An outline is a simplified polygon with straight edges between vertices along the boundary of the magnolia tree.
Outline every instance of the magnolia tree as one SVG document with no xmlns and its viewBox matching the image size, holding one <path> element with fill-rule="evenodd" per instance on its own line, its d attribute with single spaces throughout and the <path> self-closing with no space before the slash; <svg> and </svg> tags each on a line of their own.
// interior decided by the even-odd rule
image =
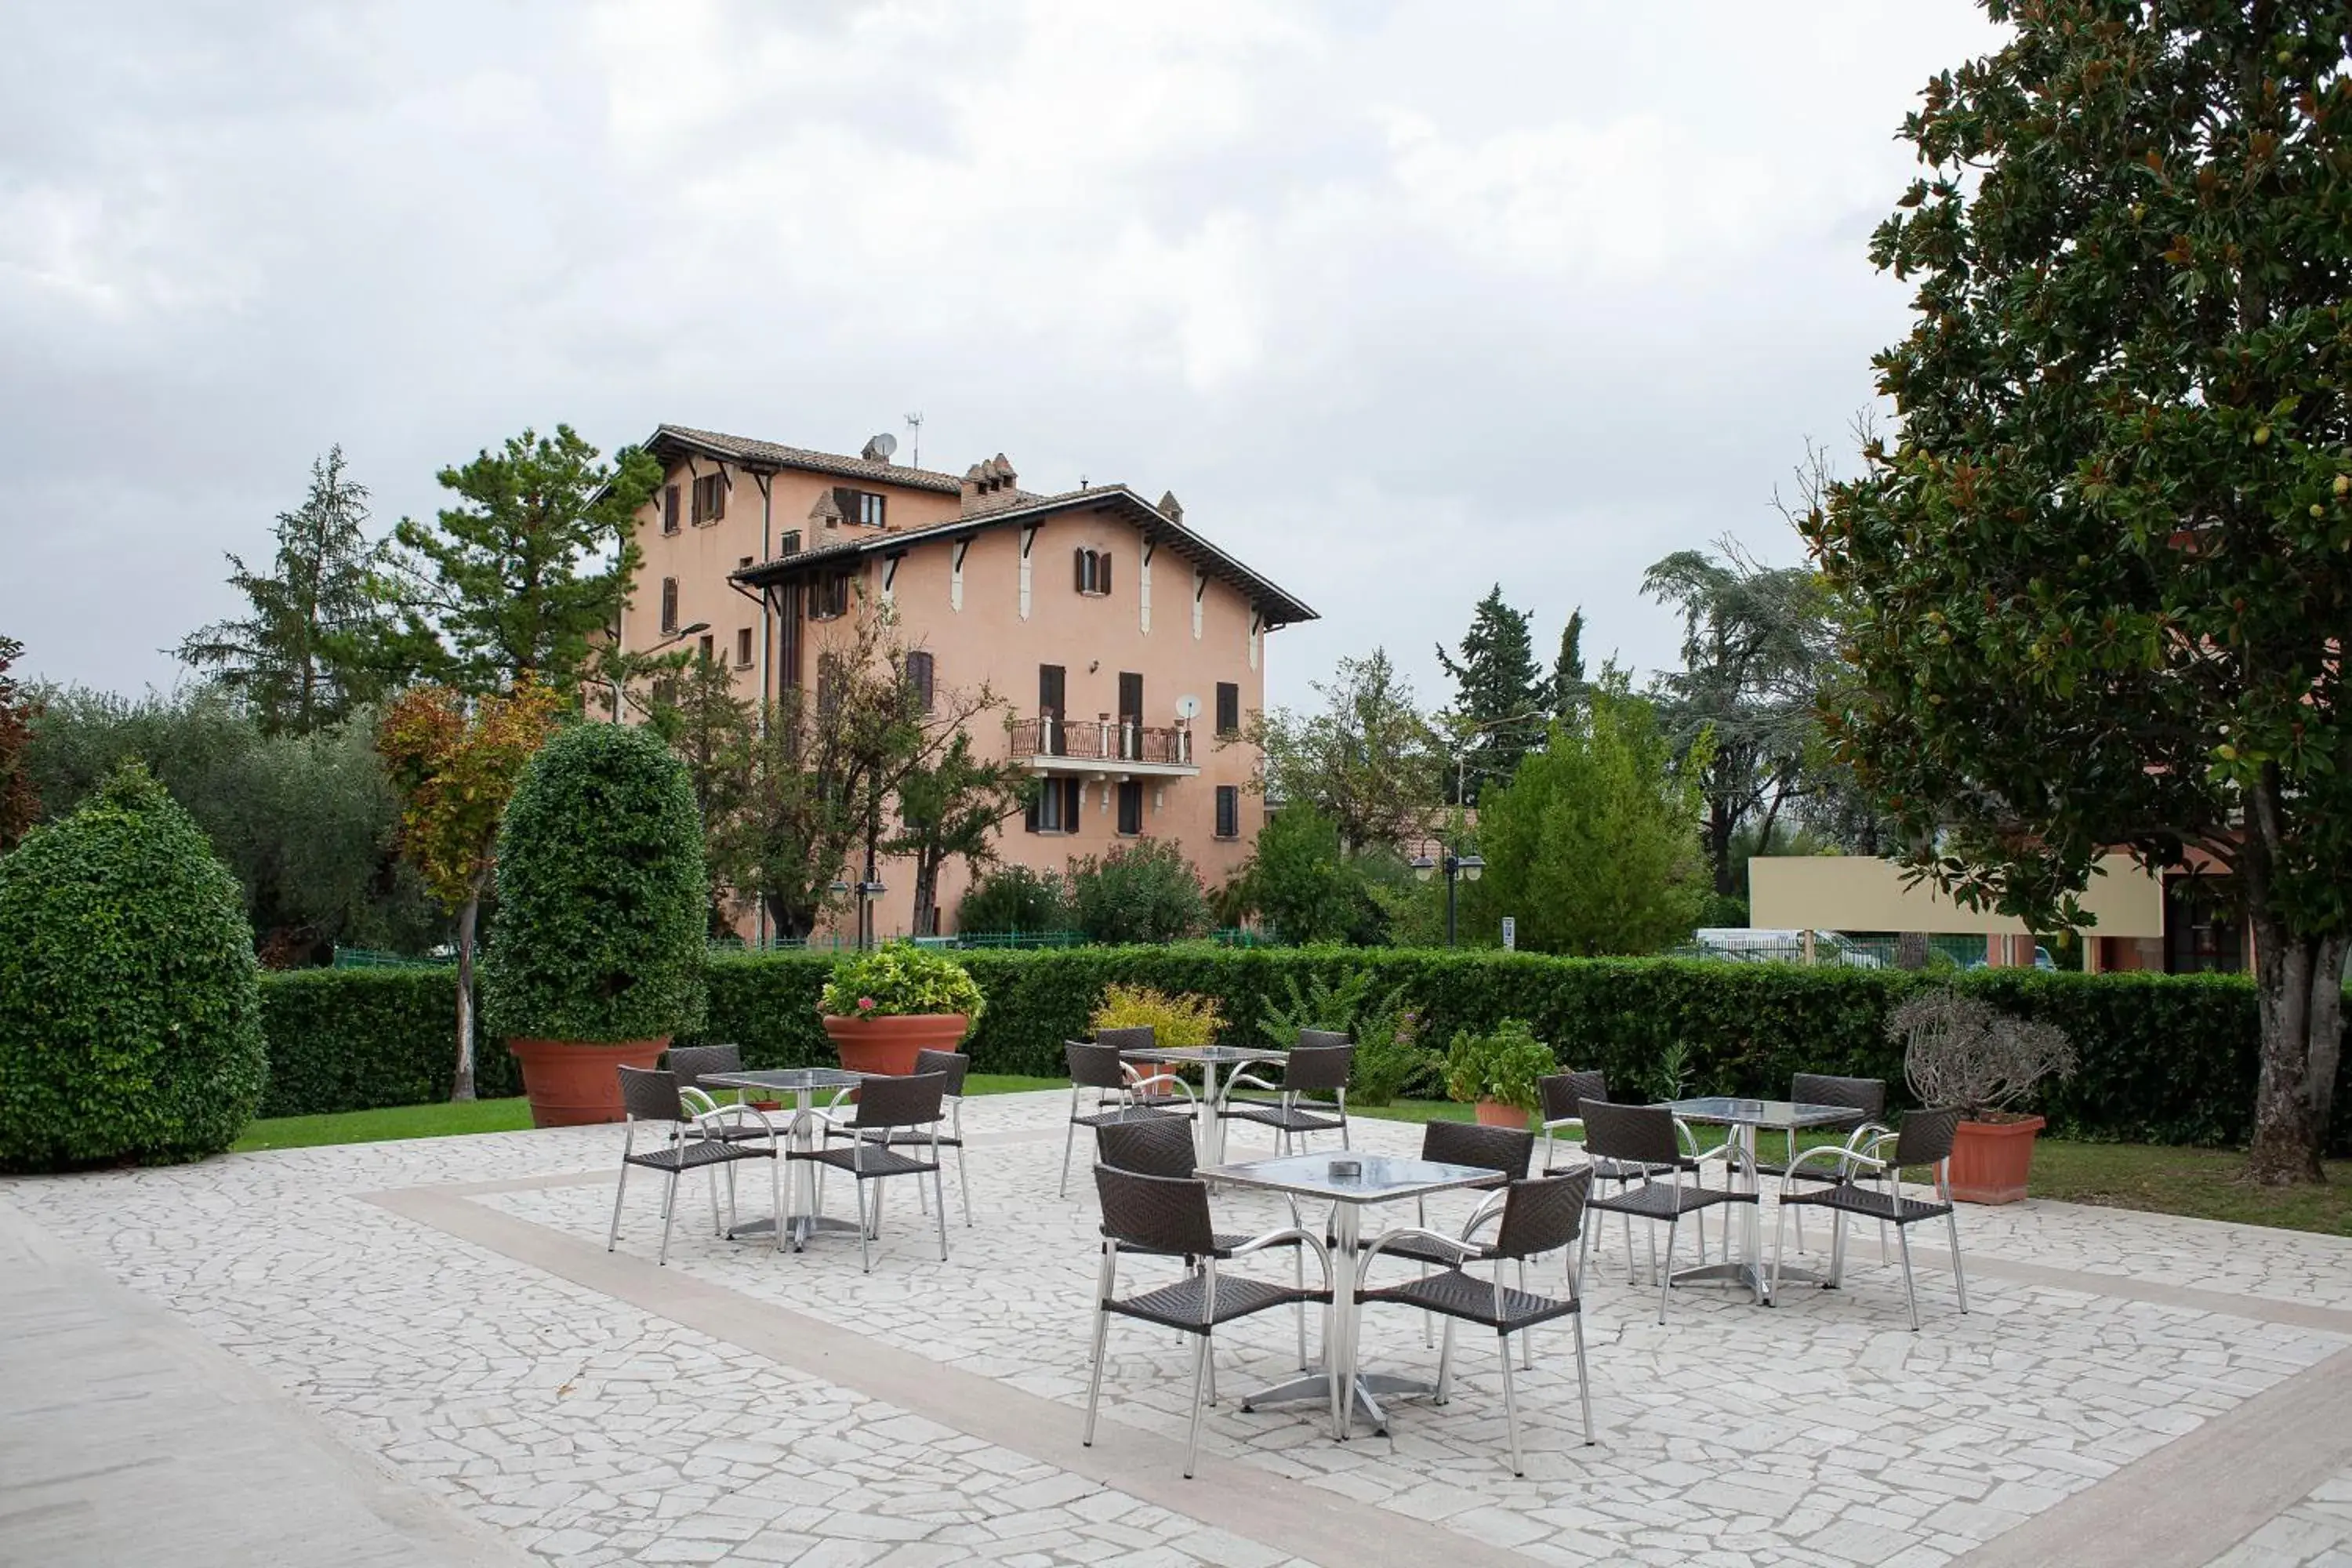
<svg viewBox="0 0 2352 1568">
<path fill-rule="evenodd" d="M 2189 866 L 2252 927 L 2263 1040 L 2251 1170 L 2266 1183 L 2318 1179 L 2338 1062 L 2340 982 L 2352 921 L 2352 732 L 2345 725 L 2342 644 L 2352 590 L 2352 16 L 2339 0 L 1984 1 L 2011 38 L 2000 51 L 1933 79 L 1903 131 L 1925 166 L 1872 242 L 1874 262 L 1916 286 L 1913 331 L 1877 357 L 1880 389 L 1899 410 L 1899 436 L 1865 446 L 1861 477 L 1832 489 L 1801 524 L 1844 616 L 1843 654 L 1855 672 L 1827 719 L 1839 754 L 1898 816 L 1916 869 L 1969 902 L 2053 924 L 2089 924 L 2075 902 L 2100 853 L 2120 847 L 2150 869 Z"/>
<path fill-rule="evenodd" d="M 474 1099 L 474 957 L 479 905 L 495 869 L 494 853 L 502 815 L 526 764 L 546 742 L 565 700 L 551 689 L 526 680 L 508 694 L 469 700 L 448 687 L 419 687 L 404 693 L 385 713 L 377 744 L 402 797 L 400 844 L 435 897 L 457 916 L 457 1068 L 451 1099 L 459 1101 Z"/>
</svg>

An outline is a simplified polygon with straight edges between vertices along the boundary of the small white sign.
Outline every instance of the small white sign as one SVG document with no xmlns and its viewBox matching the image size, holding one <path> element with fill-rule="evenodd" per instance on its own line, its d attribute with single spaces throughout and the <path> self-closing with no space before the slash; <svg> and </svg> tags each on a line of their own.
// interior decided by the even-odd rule
<svg viewBox="0 0 2352 1568">
<path fill-rule="evenodd" d="M 1515 917 L 1507 916 L 1502 918 L 1501 924 L 1502 946 L 1507 951 L 1515 951 L 1516 943 L 1516 921 Z"/>
</svg>

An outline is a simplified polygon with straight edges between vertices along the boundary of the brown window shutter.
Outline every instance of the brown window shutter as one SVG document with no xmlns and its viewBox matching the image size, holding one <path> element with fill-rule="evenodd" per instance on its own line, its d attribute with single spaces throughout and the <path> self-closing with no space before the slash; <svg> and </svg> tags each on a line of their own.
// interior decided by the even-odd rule
<svg viewBox="0 0 2352 1568">
<path fill-rule="evenodd" d="M 660 627 L 665 632 L 676 631 L 678 624 L 677 610 L 677 583 L 675 577 L 662 579 L 660 605 Z"/>
<path fill-rule="evenodd" d="M 1066 830 L 1075 832 L 1079 827 L 1082 806 L 1080 793 L 1080 781 L 1074 776 L 1060 781 L 1064 793 L 1064 808 L 1063 818 Z"/>
<path fill-rule="evenodd" d="M 1087 552 L 1083 548 L 1074 549 L 1074 580 L 1076 590 L 1083 595 L 1089 588 L 1087 557 Z"/>
<path fill-rule="evenodd" d="M 724 518 L 728 487 L 724 472 L 713 476 L 711 480 L 712 499 L 710 520 L 715 521 Z"/>
<path fill-rule="evenodd" d="M 663 532 L 667 533 L 677 533 L 680 527 L 680 490 L 677 485 L 672 484 L 665 487 L 663 504 Z"/>
<path fill-rule="evenodd" d="M 835 487 L 834 497 L 835 505 L 845 523 L 855 524 L 859 517 L 857 492 L 853 487 Z"/>
<path fill-rule="evenodd" d="M 1112 557 L 1110 552 L 1103 552 L 1098 557 L 1096 586 L 1098 593 L 1108 595 L 1112 590 Z"/>
</svg>

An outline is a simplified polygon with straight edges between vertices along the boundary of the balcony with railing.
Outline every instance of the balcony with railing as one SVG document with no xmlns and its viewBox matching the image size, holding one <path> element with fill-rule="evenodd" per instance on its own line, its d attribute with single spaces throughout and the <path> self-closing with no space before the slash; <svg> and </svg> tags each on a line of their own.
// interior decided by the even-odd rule
<svg viewBox="0 0 2352 1568">
<path fill-rule="evenodd" d="M 1066 720 L 1048 715 L 1015 721 L 1009 726 L 1013 758 L 1027 761 L 1039 772 L 1188 776 L 1197 774 L 1192 730 L 1185 726 L 1159 727 L 1127 719 Z"/>
</svg>

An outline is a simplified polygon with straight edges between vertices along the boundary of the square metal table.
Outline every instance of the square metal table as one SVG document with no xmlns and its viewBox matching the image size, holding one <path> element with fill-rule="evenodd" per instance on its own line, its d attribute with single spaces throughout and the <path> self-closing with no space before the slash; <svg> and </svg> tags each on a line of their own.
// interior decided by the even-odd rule
<svg viewBox="0 0 2352 1568">
<path fill-rule="evenodd" d="M 1412 1199 L 1444 1191 L 1502 1185 L 1507 1175 L 1492 1169 L 1359 1152 L 1291 1155 L 1270 1160 L 1202 1168 L 1196 1174 L 1211 1184 L 1267 1191 L 1330 1204 L 1334 1310 L 1324 1349 L 1325 1365 L 1291 1381 L 1244 1397 L 1240 1407 L 1246 1412 L 1259 1405 L 1330 1399 L 1329 1368 L 1335 1367 L 1353 1392 L 1335 1436 L 1345 1440 L 1359 1412 L 1383 1436 L 1388 1425 L 1379 1397 L 1434 1392 L 1429 1382 L 1362 1371 L 1357 1360 L 1357 1299 L 1362 1209 L 1369 1205 Z M 1334 1174 L 1332 1166 L 1349 1163 L 1359 1168 L 1354 1175 Z"/>
<path fill-rule="evenodd" d="M 1216 1113 L 1220 1069 L 1285 1059 L 1285 1052 L 1264 1048 L 1214 1045 L 1204 1047 L 1136 1047 L 1121 1051 L 1121 1060 L 1150 1064 L 1195 1065 L 1202 1068 L 1203 1090 L 1195 1106 L 1195 1145 L 1200 1164 L 1206 1166 L 1223 1163 L 1224 1140 L 1223 1120 Z"/>
<path fill-rule="evenodd" d="M 1851 1108 L 1727 1096 L 1706 1096 L 1668 1102 L 1666 1108 L 1683 1121 L 1726 1127 L 1730 1166 L 1744 1173 L 1749 1192 L 1760 1194 L 1760 1177 L 1757 1167 L 1755 1136 L 1759 1126 L 1779 1131 L 1788 1138 L 1793 1159 L 1795 1133 L 1804 1128 L 1848 1126 L 1862 1122 L 1865 1113 Z M 1750 1289 L 1758 1301 L 1769 1303 L 1770 1281 L 1761 1256 L 1758 1205 L 1744 1205 L 1742 1256 L 1724 1261 L 1675 1271 L 1675 1283 L 1730 1282 Z M 1825 1284 L 1827 1278 L 1811 1270 L 1784 1269 L 1783 1278 Z"/>
<path fill-rule="evenodd" d="M 703 1074 L 698 1081 L 705 1087 L 729 1088 L 746 1092 L 793 1096 L 797 1104 L 785 1137 L 789 1149 L 813 1153 L 821 1141 L 821 1120 L 815 1112 L 814 1097 L 820 1092 L 835 1092 L 858 1085 L 866 1076 L 837 1068 L 798 1068 Z M 810 1236 L 820 1230 L 856 1231 L 856 1222 L 825 1217 L 816 1212 L 815 1166 L 810 1161 L 793 1161 L 793 1183 L 785 1240 L 796 1250 L 803 1250 Z M 772 1218 L 743 1222 L 729 1232 L 730 1239 L 772 1234 L 778 1221 Z"/>
</svg>

